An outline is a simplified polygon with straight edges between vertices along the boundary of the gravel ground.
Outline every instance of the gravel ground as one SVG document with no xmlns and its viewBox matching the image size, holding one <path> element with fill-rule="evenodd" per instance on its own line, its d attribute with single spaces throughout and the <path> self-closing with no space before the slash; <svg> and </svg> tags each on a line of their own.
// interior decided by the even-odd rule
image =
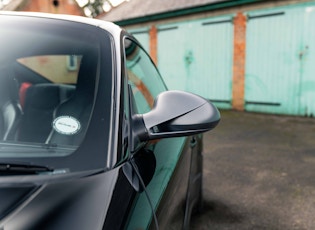
<svg viewBox="0 0 315 230">
<path fill-rule="evenodd" d="M 204 145 L 204 207 L 203 212 L 193 217 L 191 225 L 192 230 L 212 229 L 217 230 L 244 229 L 292 230 L 315 229 L 315 118 L 269 115 L 230 111 L 221 111 L 221 122 L 215 130 L 205 134 Z"/>
</svg>

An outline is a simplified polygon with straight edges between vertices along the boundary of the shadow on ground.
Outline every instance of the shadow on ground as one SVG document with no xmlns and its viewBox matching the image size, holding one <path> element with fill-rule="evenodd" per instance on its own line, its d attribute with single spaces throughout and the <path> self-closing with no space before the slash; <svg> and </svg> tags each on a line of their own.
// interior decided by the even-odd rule
<svg viewBox="0 0 315 230">
<path fill-rule="evenodd" d="M 242 222 L 244 218 L 243 217 L 240 213 L 238 213 L 226 204 L 225 205 L 222 201 L 214 200 L 210 201 L 206 200 L 203 207 L 201 215 L 205 215 L 214 223 L 220 224 L 223 223 L 234 224 L 238 224 Z M 196 214 L 195 218 L 198 218 L 198 214 Z"/>
<path fill-rule="evenodd" d="M 214 130 L 205 134 L 204 145 L 204 208 L 202 213 L 192 218 L 191 230 L 211 229 L 241 229 L 265 229 L 272 230 L 315 229 L 315 182 L 314 178 L 315 158 L 315 118 L 267 115 L 229 111 L 221 111 L 222 119 L 218 127 Z"/>
</svg>

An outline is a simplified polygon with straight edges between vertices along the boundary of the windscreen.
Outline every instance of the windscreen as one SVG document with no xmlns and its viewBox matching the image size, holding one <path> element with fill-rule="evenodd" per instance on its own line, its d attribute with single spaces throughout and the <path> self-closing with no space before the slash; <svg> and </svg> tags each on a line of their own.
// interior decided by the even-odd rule
<svg viewBox="0 0 315 230">
<path fill-rule="evenodd" d="M 85 138 L 91 119 L 95 102 L 95 96 L 97 92 L 100 66 L 100 36 L 92 30 L 90 26 L 79 23 L 54 19 L 13 16 L 1 16 L 0 23 L 0 147 L 0 157 L 2 162 L 14 161 L 19 158 L 28 158 L 33 160 L 41 158 L 60 158 L 74 154 Z"/>
</svg>

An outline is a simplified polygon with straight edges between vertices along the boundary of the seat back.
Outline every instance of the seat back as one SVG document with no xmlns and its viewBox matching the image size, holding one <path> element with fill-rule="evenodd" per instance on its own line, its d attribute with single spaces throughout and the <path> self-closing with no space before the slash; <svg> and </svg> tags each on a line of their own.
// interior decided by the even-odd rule
<svg viewBox="0 0 315 230">
<path fill-rule="evenodd" d="M 59 105 L 56 109 L 54 113 L 54 121 L 57 122 L 62 118 L 66 118 L 70 125 L 71 122 L 75 122 L 78 127 L 72 132 L 61 132 L 56 127 L 52 129 L 52 131 L 49 137 L 46 142 L 47 143 L 61 144 L 68 145 L 79 145 L 83 138 L 85 134 L 88 124 L 92 109 L 95 91 L 96 83 L 96 79 L 97 63 L 96 58 L 90 57 L 88 58 L 82 58 L 78 75 L 76 89 L 73 96 L 64 102 Z"/>
<path fill-rule="evenodd" d="M 45 83 L 29 86 L 25 94 L 25 99 L 23 108 L 24 114 L 20 125 L 18 137 L 18 141 L 33 142 L 44 143 L 49 135 L 51 131 L 53 116 L 54 111 L 57 106 L 71 96 L 75 90 L 74 86 L 58 84 Z"/>
</svg>

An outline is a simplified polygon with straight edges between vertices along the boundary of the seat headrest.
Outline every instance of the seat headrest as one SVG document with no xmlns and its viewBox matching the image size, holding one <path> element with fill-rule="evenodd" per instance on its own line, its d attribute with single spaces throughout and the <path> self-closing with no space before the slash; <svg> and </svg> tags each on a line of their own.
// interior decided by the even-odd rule
<svg viewBox="0 0 315 230">
<path fill-rule="evenodd" d="M 82 60 L 81 61 L 76 87 L 76 94 L 78 94 L 86 96 L 94 96 L 96 81 L 97 66 L 98 66 L 96 55 L 90 55 L 88 56 L 83 56 Z"/>
</svg>

